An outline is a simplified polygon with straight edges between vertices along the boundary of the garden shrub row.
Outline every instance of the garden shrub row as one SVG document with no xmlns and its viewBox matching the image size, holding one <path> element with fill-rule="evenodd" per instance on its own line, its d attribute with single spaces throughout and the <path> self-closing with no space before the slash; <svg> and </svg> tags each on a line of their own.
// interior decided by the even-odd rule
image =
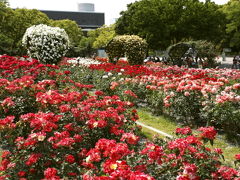
<svg viewBox="0 0 240 180">
<path fill-rule="evenodd" d="M 223 165 L 220 159 L 223 152 L 219 149 L 212 150 L 205 147 L 204 142 L 213 141 L 217 133 L 213 127 L 203 127 L 198 129 L 198 133 L 194 135 L 189 127 L 179 128 L 175 131 L 179 138 L 166 140 L 156 139 L 152 142 L 139 136 L 140 128 L 134 123 L 138 118 L 137 112 L 134 108 L 132 101 L 136 101 L 137 97 L 133 91 L 138 91 L 138 82 L 132 71 L 120 67 L 118 73 L 101 71 L 97 72 L 81 67 L 46 65 L 40 63 L 36 60 L 19 60 L 13 57 L 1 56 L 0 61 L 0 133 L 1 145 L 4 149 L 2 153 L 2 159 L 0 169 L 0 179 L 10 179 L 33 180 L 40 179 L 49 180 L 72 179 L 95 180 L 107 180 L 124 179 L 128 180 L 183 179 L 240 179 L 239 170 Z M 94 88 L 101 88 L 100 84 L 94 87 L 90 81 L 95 83 L 110 82 L 106 84 L 101 86 L 111 85 L 107 92 L 101 91 Z M 127 82 L 134 84 L 133 89 L 124 89 L 125 91 L 118 90 L 120 83 L 124 86 Z M 139 75 L 149 68 L 137 67 Z M 109 95 L 110 90 L 117 92 L 121 95 Z M 239 153 L 236 157 L 236 166 L 240 161 Z M 98 81 L 94 76 L 106 76 Z M 128 71 L 130 78 L 123 78 Z M 108 78 L 116 81 L 109 82 Z M 83 77 L 89 75 L 87 79 Z"/>
<path fill-rule="evenodd" d="M 101 89 L 111 94 L 115 94 L 122 96 L 123 92 L 130 89 L 139 97 L 135 100 L 136 105 L 140 100 L 148 103 L 148 106 L 151 111 L 158 115 L 163 114 L 168 116 L 178 123 L 192 127 L 197 127 L 210 125 L 215 127 L 220 132 L 225 132 L 230 140 L 236 143 L 240 142 L 240 85 L 239 76 L 240 78 L 240 70 L 222 69 L 198 69 L 190 68 L 190 69 L 173 66 L 166 67 L 144 66 L 132 66 L 126 65 L 124 66 L 105 63 L 103 64 L 90 66 L 90 69 L 85 69 L 85 72 L 81 71 L 76 71 L 76 77 L 85 77 L 84 73 L 88 73 L 88 81 L 90 81 L 99 89 Z"/>
</svg>

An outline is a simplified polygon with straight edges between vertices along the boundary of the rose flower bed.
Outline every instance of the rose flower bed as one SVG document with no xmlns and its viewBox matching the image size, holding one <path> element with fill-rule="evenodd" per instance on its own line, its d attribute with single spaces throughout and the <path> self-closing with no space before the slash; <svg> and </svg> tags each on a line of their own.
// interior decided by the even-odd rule
<svg viewBox="0 0 240 180">
<path fill-rule="evenodd" d="M 207 69 L 181 68 L 174 66 L 166 67 L 144 66 L 114 65 L 106 62 L 105 64 L 93 65 L 83 71 L 76 71 L 72 75 L 73 78 L 78 77 L 76 78 L 85 77 L 88 73 L 88 80 L 92 82 L 99 90 L 103 90 L 109 94 L 115 94 L 122 98 L 123 92 L 130 90 L 134 92 L 139 98 L 135 99 L 135 102 L 143 101 L 147 103 L 151 111 L 159 115 L 163 114 L 168 116 L 175 121 L 179 123 L 193 127 L 197 127 L 209 125 L 213 126 L 219 130 L 224 132 L 230 140 L 236 143 L 240 143 L 240 107 L 240 70 L 222 69 Z"/>
<path fill-rule="evenodd" d="M 140 128 L 134 123 L 138 118 L 137 112 L 133 107 L 133 103 L 127 100 L 136 95 L 131 91 L 126 91 L 126 101 L 121 100 L 119 96 L 109 96 L 104 92 L 92 89 L 93 85 L 85 85 L 70 78 L 74 73 L 62 67 L 40 64 L 37 60 L 27 61 L 22 61 L 12 57 L 0 56 L 0 104 L 0 133 L 1 145 L 3 149 L 0 170 L 0 179 L 10 179 L 33 180 L 42 179 L 46 180 L 69 179 L 100 180 L 111 180 L 124 179 L 129 180 L 180 179 L 240 179 L 239 170 L 223 165 L 220 160 L 222 153 L 220 149 L 211 150 L 205 147 L 203 142 L 215 139 L 216 133 L 213 127 L 198 128 L 199 134 L 193 135 L 190 128 L 177 129 L 176 133 L 180 137 L 169 140 L 161 140 L 157 139 L 153 142 L 141 138 L 138 133 Z M 240 161 L 240 157 L 236 154 L 236 164 Z M 125 94 L 120 96 L 124 98 Z"/>
</svg>

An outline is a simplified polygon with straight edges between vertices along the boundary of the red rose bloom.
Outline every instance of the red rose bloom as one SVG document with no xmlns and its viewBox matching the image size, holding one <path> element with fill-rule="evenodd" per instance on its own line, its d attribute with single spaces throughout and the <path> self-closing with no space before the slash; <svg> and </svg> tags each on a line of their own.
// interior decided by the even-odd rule
<svg viewBox="0 0 240 180">
<path fill-rule="evenodd" d="M 19 171 L 18 174 L 18 176 L 22 177 L 26 175 L 26 172 L 24 171 Z"/>
<path fill-rule="evenodd" d="M 54 168 L 47 168 L 44 172 L 45 179 L 46 178 L 52 178 L 56 176 L 57 172 L 58 171 Z"/>
<path fill-rule="evenodd" d="M 176 134 L 180 134 L 185 135 L 193 133 L 192 132 L 192 130 L 188 127 L 184 127 L 186 128 L 177 128 L 176 130 Z"/>
<path fill-rule="evenodd" d="M 240 160 L 240 154 L 236 154 L 235 157 L 236 160 Z"/>
<path fill-rule="evenodd" d="M 197 130 L 203 132 L 199 135 L 203 138 L 210 139 L 211 140 L 215 139 L 217 133 L 215 129 L 213 128 L 215 127 L 202 127 Z"/>
<path fill-rule="evenodd" d="M 65 157 L 65 161 L 66 161 L 71 164 L 75 162 L 75 159 L 73 155 L 66 155 Z"/>
</svg>

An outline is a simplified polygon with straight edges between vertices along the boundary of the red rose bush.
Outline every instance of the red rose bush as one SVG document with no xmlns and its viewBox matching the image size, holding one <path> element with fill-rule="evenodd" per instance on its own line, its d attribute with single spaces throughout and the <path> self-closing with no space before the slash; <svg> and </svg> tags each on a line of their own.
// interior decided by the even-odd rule
<svg viewBox="0 0 240 180">
<path fill-rule="evenodd" d="M 138 118 L 137 111 L 133 108 L 134 104 L 128 100 L 139 99 L 133 90 L 127 89 L 126 82 L 132 81 L 139 83 L 136 77 L 132 78 L 133 73 L 129 70 L 118 69 L 121 77 L 126 73 L 127 78 L 122 81 L 115 82 L 124 87 L 121 95 L 110 95 L 105 92 L 94 89 L 90 82 L 86 85 L 77 80 L 77 74 L 66 66 L 61 67 L 41 64 L 36 60 L 28 61 L 22 61 L 12 57 L 2 56 L 0 60 L 0 71 L 1 75 L 0 88 L 0 133 L 1 145 L 3 149 L 0 170 L 0 179 L 11 179 L 32 180 L 41 179 L 45 180 L 70 179 L 99 180 L 107 179 L 111 180 L 124 179 L 128 180 L 181 179 L 239 179 L 240 173 L 235 169 L 223 165 L 219 158 L 222 154 L 220 149 L 212 150 L 206 148 L 203 141 L 211 141 L 216 137 L 216 132 L 213 127 L 198 128 L 199 133 L 195 136 L 189 128 L 177 129 L 176 133 L 179 137 L 175 139 L 164 140 L 158 139 L 152 142 L 142 138 L 139 133 L 139 129 L 135 122 Z M 142 76 L 142 71 L 151 72 L 148 68 L 143 67 L 138 70 L 137 74 Z M 236 166 L 239 159 L 236 154 Z M 116 92 L 121 93 L 120 88 Z M 173 97 L 172 93 L 168 94 Z"/>
<path fill-rule="evenodd" d="M 240 125 L 239 121 L 240 117 L 240 85 L 240 70 L 224 69 L 204 69 L 188 68 L 172 66 L 167 67 L 149 66 L 131 66 L 127 65 L 123 66 L 106 63 L 105 64 L 95 65 L 91 65 L 89 72 L 93 72 L 91 77 L 93 84 L 97 84 L 98 89 L 104 89 L 106 92 L 119 95 L 122 98 L 124 90 L 125 91 L 131 90 L 138 98 L 132 101 L 137 104 L 142 102 L 147 103 L 147 107 L 154 113 L 159 115 L 163 114 L 166 115 L 176 122 L 193 127 L 197 127 L 209 125 L 213 126 L 217 129 L 223 131 L 232 142 L 239 143 L 240 141 Z M 111 74 L 111 76 L 105 79 L 100 77 L 104 74 Z M 121 72 L 122 76 L 118 78 L 118 73 Z M 100 76 L 96 76 L 97 72 Z"/>
</svg>

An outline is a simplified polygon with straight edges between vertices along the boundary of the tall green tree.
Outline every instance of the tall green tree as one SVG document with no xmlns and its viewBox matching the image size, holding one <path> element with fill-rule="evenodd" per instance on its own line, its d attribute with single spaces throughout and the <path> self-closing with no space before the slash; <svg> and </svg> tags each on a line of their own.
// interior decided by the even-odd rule
<svg viewBox="0 0 240 180">
<path fill-rule="evenodd" d="M 97 35 L 93 43 L 93 48 L 97 49 L 100 48 L 105 48 L 110 41 L 111 40 L 116 36 L 115 30 L 114 29 L 114 25 L 107 26 L 105 25 L 95 30 L 97 32 L 96 35 Z"/>
<path fill-rule="evenodd" d="M 128 5 L 128 10 L 121 12 L 121 16 L 116 23 L 116 30 L 117 34 L 135 34 L 141 37 L 146 39 L 151 49 L 164 49 L 170 45 L 176 43 L 180 41 L 194 39 L 192 40 L 197 40 L 202 39 L 219 43 L 224 34 L 224 14 L 219 10 L 219 6 L 212 2 L 208 0 L 204 3 L 197 0 L 142 0 Z"/>
<path fill-rule="evenodd" d="M 15 9 L 14 12 L 14 16 L 13 18 L 14 22 L 12 26 L 12 27 L 14 31 L 12 35 L 12 37 L 15 43 L 13 47 L 14 49 L 19 50 L 15 53 L 19 55 L 20 55 L 26 52 L 23 51 L 21 40 L 22 42 L 22 38 L 27 28 L 31 27 L 33 25 L 44 24 L 49 25 L 50 20 L 49 19 L 46 14 L 45 14 L 38 10 L 34 9 L 28 9 L 22 8 L 24 9 Z"/>
<path fill-rule="evenodd" d="M 89 56 L 95 52 L 97 48 L 98 49 L 101 48 L 105 48 L 110 41 L 116 36 L 115 29 L 114 25 L 107 26 L 106 25 L 94 30 L 88 31 L 87 36 L 84 36 L 81 40 L 79 47 L 82 56 Z"/>
<path fill-rule="evenodd" d="M 71 57 L 75 57 L 80 55 L 80 51 L 81 51 L 79 47 L 80 46 L 80 42 L 83 37 L 83 33 L 81 28 L 80 28 L 76 22 L 68 19 L 65 19 L 61 20 L 51 20 L 51 26 L 58 27 L 59 27 L 65 30 L 69 37 L 70 41 L 70 48 L 66 56 Z"/>
<path fill-rule="evenodd" d="M 83 36 L 83 34 L 82 30 L 75 21 L 73 21 L 68 19 L 64 19 L 62 20 L 52 20 L 50 24 L 50 25 L 55 27 L 59 27 L 65 30 L 69 37 L 71 45 L 74 46 L 74 47 L 79 45 L 80 41 Z"/>
<path fill-rule="evenodd" d="M 227 22 L 226 28 L 227 38 L 227 42 L 231 48 L 233 48 L 234 51 L 240 51 L 240 1 L 238 0 L 230 0 L 229 2 L 222 7 L 222 11 L 226 14 Z"/>
<path fill-rule="evenodd" d="M 101 48 L 105 48 L 109 41 L 113 39 L 116 35 L 115 31 L 115 27 L 114 25 L 106 26 L 108 25 L 103 25 L 103 26 L 94 30 L 88 32 L 87 37 L 90 44 L 92 48 L 96 49 Z"/>
<path fill-rule="evenodd" d="M 43 13 L 37 10 L 33 9 L 34 10 L 24 9 L 18 9 L 14 10 L 8 7 L 7 3 L 1 2 L 0 3 L 0 53 L 3 54 L 5 53 L 11 55 L 21 55 L 26 53 L 21 44 L 22 38 L 27 28 L 33 25 L 42 24 L 48 24 L 49 22 L 49 18 Z"/>
<path fill-rule="evenodd" d="M 13 16 L 14 18 L 14 11 L 10 8 L 9 8 L 5 2 L 0 2 L 0 54 L 10 54 L 12 50 L 12 47 L 14 43 L 14 41 L 12 37 L 13 31 L 12 27 L 14 23 Z"/>
</svg>

